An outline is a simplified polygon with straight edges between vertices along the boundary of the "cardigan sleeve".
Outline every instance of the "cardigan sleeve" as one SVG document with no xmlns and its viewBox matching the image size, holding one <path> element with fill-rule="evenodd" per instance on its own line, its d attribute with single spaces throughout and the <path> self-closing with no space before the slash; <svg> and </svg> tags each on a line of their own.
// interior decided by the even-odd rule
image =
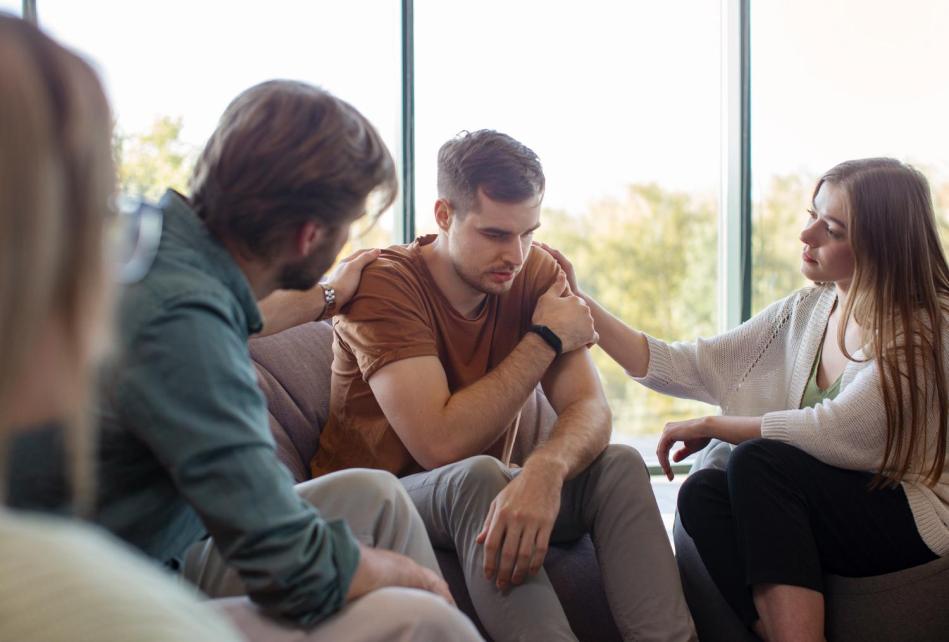
<svg viewBox="0 0 949 642">
<path fill-rule="evenodd" d="M 755 360 L 766 347 L 767 338 L 779 325 L 797 294 L 793 294 L 772 304 L 760 313 L 734 329 L 711 338 L 700 338 L 694 341 L 667 343 L 647 335 L 650 357 L 647 372 L 644 377 L 634 379 L 643 385 L 664 394 L 690 399 L 721 406 L 726 393 L 753 364 Z"/>
</svg>

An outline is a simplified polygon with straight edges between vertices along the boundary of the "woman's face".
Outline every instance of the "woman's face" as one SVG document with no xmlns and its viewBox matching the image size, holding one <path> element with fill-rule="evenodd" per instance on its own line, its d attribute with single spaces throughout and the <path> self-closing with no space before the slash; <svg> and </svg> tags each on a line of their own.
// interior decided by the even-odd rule
<svg viewBox="0 0 949 642">
<path fill-rule="evenodd" d="M 833 282 L 846 291 L 854 273 L 854 257 L 849 240 L 850 216 L 846 192 L 836 184 L 824 181 L 814 199 L 813 207 L 809 212 L 808 221 L 800 235 L 803 245 L 801 273 L 808 279 L 817 282 Z"/>
</svg>

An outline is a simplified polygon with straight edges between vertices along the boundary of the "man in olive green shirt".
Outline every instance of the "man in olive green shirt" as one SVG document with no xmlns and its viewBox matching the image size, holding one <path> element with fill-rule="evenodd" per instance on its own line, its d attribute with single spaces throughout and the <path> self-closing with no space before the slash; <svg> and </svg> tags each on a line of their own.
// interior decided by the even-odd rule
<svg viewBox="0 0 949 642">
<path fill-rule="evenodd" d="M 353 107 L 323 91 L 301 83 L 274 81 L 248 89 L 229 106 L 196 166 L 190 199 L 169 190 L 160 203 L 164 221 L 157 253 L 146 277 L 125 290 L 119 310 L 119 357 L 104 375 L 101 414 L 99 521 L 122 538 L 174 568 L 185 561 L 185 573 L 212 595 L 245 593 L 268 613 L 307 627 L 321 623 L 339 635 L 350 623 L 359 627 L 358 639 L 378 639 L 407 630 L 427 639 L 478 639 L 473 627 L 459 612 L 421 592 L 385 593 L 371 614 L 352 612 L 347 603 L 379 587 L 410 587 L 450 598 L 419 517 L 395 478 L 375 471 L 357 471 L 297 486 L 276 456 L 265 404 L 248 351 L 247 340 L 265 324 L 256 303 L 278 289 L 301 290 L 298 296 L 283 294 L 276 303 L 282 324 L 328 316 L 353 294 L 362 267 L 376 256 L 371 251 L 341 265 L 331 286 L 312 288 L 347 240 L 350 223 L 364 213 L 367 196 L 381 187 L 385 204 L 391 203 L 396 187 L 393 161 L 375 130 Z M 214 540 L 200 543 L 207 532 Z"/>
</svg>

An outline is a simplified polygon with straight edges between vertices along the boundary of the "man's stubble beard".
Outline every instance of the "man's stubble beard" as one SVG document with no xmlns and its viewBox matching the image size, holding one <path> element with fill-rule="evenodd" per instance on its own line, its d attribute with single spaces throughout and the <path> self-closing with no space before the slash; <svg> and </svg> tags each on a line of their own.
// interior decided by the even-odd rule
<svg viewBox="0 0 949 642">
<path fill-rule="evenodd" d="M 495 288 L 489 283 L 485 283 L 483 274 L 479 274 L 479 278 L 469 274 L 464 269 L 460 262 L 452 258 L 451 264 L 458 277 L 468 286 L 478 292 L 488 295 L 499 295 L 505 293 L 512 287 L 514 279 L 502 284 L 496 284 Z"/>
<path fill-rule="evenodd" d="M 298 261 L 285 265 L 279 277 L 279 289 L 305 291 L 314 287 L 320 279 L 333 264 L 338 253 L 333 253 L 334 239 L 326 239 L 315 248 L 311 254 Z"/>
</svg>

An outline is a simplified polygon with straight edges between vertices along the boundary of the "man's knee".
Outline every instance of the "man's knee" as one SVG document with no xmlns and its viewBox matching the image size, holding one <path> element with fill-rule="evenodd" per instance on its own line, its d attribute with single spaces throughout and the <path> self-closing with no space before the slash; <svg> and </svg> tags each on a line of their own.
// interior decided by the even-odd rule
<svg viewBox="0 0 949 642">
<path fill-rule="evenodd" d="M 453 464 L 452 478 L 456 487 L 468 491 L 484 492 L 494 496 L 509 483 L 510 479 L 507 469 L 499 460 L 494 457 L 486 455 L 477 455 Z"/>
<path fill-rule="evenodd" d="M 647 468 L 643 458 L 639 451 L 632 447 L 619 444 L 610 444 L 594 462 L 592 466 L 599 468 L 601 477 L 611 482 L 624 483 L 636 483 L 649 485 L 649 477 Z"/>
<path fill-rule="evenodd" d="M 385 622 L 390 634 L 385 637 L 428 641 L 455 640 L 465 641 L 481 639 L 474 626 L 464 614 L 433 594 L 419 590 L 400 588 L 387 588 L 375 591 L 361 599 L 373 601 L 372 611 L 380 622 Z"/>
<path fill-rule="evenodd" d="M 307 482 L 297 485 L 297 490 L 301 497 L 319 508 L 320 497 L 330 493 L 342 492 L 368 505 L 380 506 L 388 504 L 398 507 L 411 505 L 411 501 L 397 477 L 386 471 L 371 469 L 346 469 L 319 478 L 312 483 Z"/>
</svg>

